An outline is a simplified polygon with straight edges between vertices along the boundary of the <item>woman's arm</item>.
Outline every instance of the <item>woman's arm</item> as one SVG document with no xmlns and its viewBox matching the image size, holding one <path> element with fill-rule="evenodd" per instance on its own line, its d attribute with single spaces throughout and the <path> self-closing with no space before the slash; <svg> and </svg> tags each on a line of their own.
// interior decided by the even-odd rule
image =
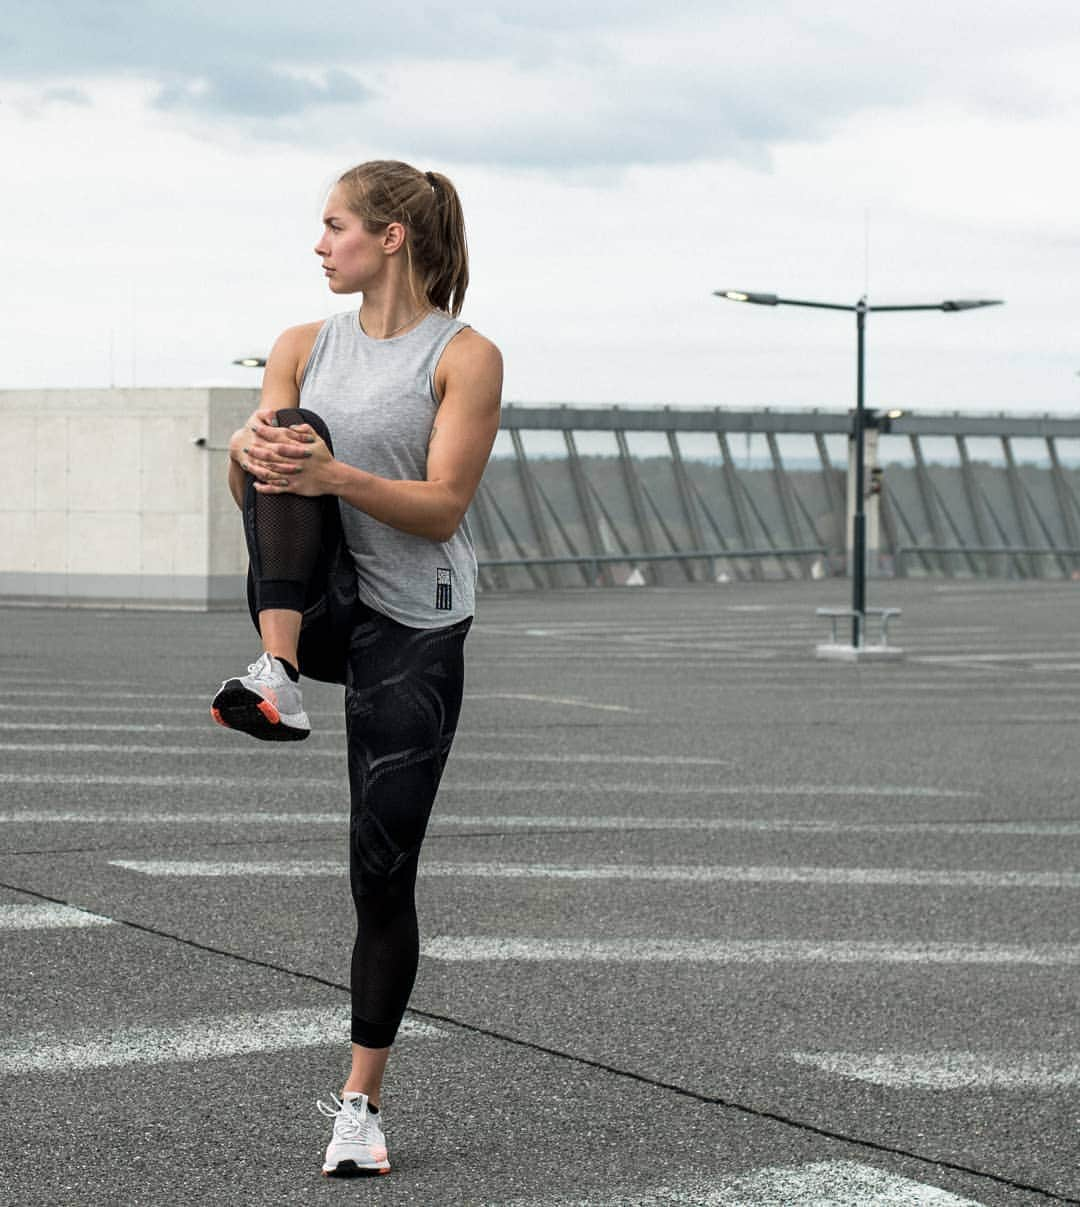
<svg viewBox="0 0 1080 1207">
<path fill-rule="evenodd" d="M 268 465 L 258 463 L 259 452 L 269 456 L 276 442 L 284 447 L 306 449 L 310 442 L 292 429 L 271 426 L 276 410 L 297 407 L 300 395 L 299 381 L 321 323 L 311 323 L 287 329 L 276 341 L 265 367 L 259 408 L 250 416 L 243 427 L 234 432 L 229 441 L 228 485 L 237 505 L 242 508 L 246 473 L 250 472 L 258 478 L 283 477 L 283 472 L 273 473 Z"/>
<path fill-rule="evenodd" d="M 407 533 L 442 542 L 450 539 L 460 524 L 478 486 L 498 430 L 502 382 L 502 361 L 498 349 L 489 340 L 466 328 L 448 344 L 440 363 L 437 384 L 442 387 L 442 401 L 437 411 L 428 450 L 426 480 L 420 481 L 386 479 L 332 458 L 324 442 L 316 438 L 312 445 L 275 449 L 277 459 L 263 463 L 277 467 L 279 478 L 257 482 L 256 489 L 263 493 L 332 494 L 378 520 Z M 314 434 L 304 424 L 290 431 L 306 435 Z"/>
</svg>

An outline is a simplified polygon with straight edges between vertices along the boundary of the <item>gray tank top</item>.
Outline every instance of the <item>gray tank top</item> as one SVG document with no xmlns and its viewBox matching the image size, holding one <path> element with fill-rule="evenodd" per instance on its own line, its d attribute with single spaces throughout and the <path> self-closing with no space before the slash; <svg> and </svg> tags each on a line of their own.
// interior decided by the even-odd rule
<svg viewBox="0 0 1080 1207">
<path fill-rule="evenodd" d="M 330 429 L 335 455 L 339 460 L 382 477 L 398 480 L 425 480 L 427 449 L 439 400 L 435 395 L 434 372 L 447 343 L 467 325 L 440 312 L 429 313 L 416 328 L 400 336 L 373 340 L 361 328 L 356 309 L 327 319 L 317 337 L 301 381 L 300 405 L 321 415 Z M 372 608 L 404 625 L 422 629 L 447 626 L 474 614 L 477 560 L 466 520 L 447 542 L 439 542 L 402 532 L 341 501 L 340 506 L 346 542 L 356 568 L 359 597 Z"/>
</svg>

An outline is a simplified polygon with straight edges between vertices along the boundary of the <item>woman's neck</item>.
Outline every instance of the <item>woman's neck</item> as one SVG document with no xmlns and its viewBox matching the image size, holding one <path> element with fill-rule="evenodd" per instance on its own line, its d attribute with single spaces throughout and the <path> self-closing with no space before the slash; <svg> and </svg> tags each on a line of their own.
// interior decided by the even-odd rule
<svg viewBox="0 0 1080 1207">
<path fill-rule="evenodd" d="M 432 307 L 425 301 L 419 300 L 408 291 L 388 293 L 370 292 L 364 294 L 358 317 L 360 325 L 365 334 L 374 339 L 385 339 L 404 332 L 416 324 L 431 311 Z"/>
</svg>

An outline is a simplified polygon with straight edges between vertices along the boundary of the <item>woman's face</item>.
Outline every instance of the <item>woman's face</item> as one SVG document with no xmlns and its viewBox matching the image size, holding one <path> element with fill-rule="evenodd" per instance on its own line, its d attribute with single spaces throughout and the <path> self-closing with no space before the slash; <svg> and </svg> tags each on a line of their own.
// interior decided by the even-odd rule
<svg viewBox="0 0 1080 1207">
<path fill-rule="evenodd" d="M 372 234 L 366 230 L 360 218 L 346 206 L 341 186 L 336 186 L 329 196 L 323 215 L 323 234 L 313 250 L 321 259 L 330 289 L 335 293 L 347 294 L 364 291 L 386 266 L 385 233 Z"/>
</svg>

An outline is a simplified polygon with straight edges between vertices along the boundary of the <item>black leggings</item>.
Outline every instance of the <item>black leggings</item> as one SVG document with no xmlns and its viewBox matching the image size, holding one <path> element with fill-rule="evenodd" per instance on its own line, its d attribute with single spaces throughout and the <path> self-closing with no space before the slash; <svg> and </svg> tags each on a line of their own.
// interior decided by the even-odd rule
<svg viewBox="0 0 1080 1207">
<path fill-rule="evenodd" d="M 298 669 L 306 676 L 344 684 L 351 806 L 350 878 L 358 925 L 351 961 L 352 1042 L 375 1049 L 392 1045 L 415 981 L 419 955 L 419 936 L 415 902 L 415 882 L 421 845 L 457 724 L 463 689 L 463 647 L 472 619 L 438 629 L 409 629 L 356 599 L 355 573 L 344 545 L 337 499 L 259 494 L 249 474 L 244 498 L 244 520 L 250 559 L 247 596 L 257 628 L 259 610 L 274 607 L 303 611 Z M 333 449 L 325 423 L 311 411 L 296 409 L 276 412 L 279 426 L 309 423 Z"/>
</svg>

